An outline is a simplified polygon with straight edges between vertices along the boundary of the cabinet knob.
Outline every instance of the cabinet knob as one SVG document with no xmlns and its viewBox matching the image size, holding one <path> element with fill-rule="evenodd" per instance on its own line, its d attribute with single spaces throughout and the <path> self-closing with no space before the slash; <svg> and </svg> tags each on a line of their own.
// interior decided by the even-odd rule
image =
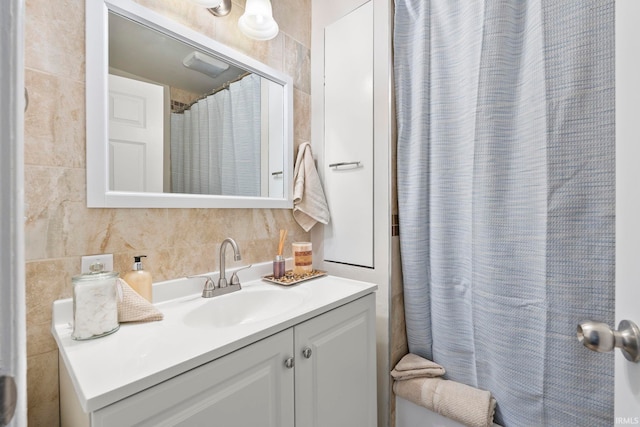
<svg viewBox="0 0 640 427">
<path fill-rule="evenodd" d="M 302 355 L 307 359 L 309 359 L 311 357 L 312 353 L 312 349 L 308 347 L 305 347 L 302 351 Z"/>
<path fill-rule="evenodd" d="M 294 357 L 290 357 L 286 359 L 284 363 L 286 367 L 290 369 L 294 367 L 295 362 Z"/>
</svg>

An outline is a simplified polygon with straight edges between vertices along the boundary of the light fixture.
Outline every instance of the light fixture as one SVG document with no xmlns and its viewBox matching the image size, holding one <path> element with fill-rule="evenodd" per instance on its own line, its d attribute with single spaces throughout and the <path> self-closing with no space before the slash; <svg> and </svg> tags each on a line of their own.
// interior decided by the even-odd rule
<svg viewBox="0 0 640 427">
<path fill-rule="evenodd" d="M 192 0 L 190 1 L 200 6 L 206 7 L 210 13 L 212 13 L 214 16 L 221 17 L 225 16 L 229 14 L 231 10 L 231 0 Z"/>
<path fill-rule="evenodd" d="M 212 78 L 216 78 L 217 77 L 229 68 L 229 65 L 217 59 L 207 55 L 201 52 L 193 51 L 186 56 L 183 60 L 183 65 L 188 68 L 204 74 Z"/>
<path fill-rule="evenodd" d="M 268 40 L 272 39 L 278 34 L 279 28 L 277 23 L 272 16 L 272 8 L 270 0 L 246 0 L 245 13 L 239 18 L 238 25 L 240 30 L 249 37 L 258 40 Z"/>
</svg>

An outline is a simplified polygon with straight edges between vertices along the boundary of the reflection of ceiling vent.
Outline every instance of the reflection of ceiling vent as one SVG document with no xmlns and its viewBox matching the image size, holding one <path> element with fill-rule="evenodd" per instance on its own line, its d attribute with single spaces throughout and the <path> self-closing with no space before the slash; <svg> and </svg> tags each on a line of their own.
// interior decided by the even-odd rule
<svg viewBox="0 0 640 427">
<path fill-rule="evenodd" d="M 229 65 L 221 61 L 200 52 L 194 51 L 187 55 L 183 60 L 183 65 L 188 68 L 202 73 L 212 78 L 214 78 L 218 76 L 229 68 Z"/>
</svg>

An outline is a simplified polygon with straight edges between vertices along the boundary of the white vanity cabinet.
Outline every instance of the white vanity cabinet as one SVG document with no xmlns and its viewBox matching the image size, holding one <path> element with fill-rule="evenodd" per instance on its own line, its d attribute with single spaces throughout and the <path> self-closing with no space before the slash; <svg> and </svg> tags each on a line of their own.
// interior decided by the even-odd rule
<svg viewBox="0 0 640 427">
<path fill-rule="evenodd" d="M 294 427 L 293 370 L 286 367 L 284 361 L 291 356 L 293 345 L 293 331 L 289 329 L 267 338 L 224 357 L 213 361 L 97 411 L 91 414 L 91 427 L 122 427 L 127 426 L 154 427 L 185 426 L 237 426 Z"/>
<path fill-rule="evenodd" d="M 375 296 L 371 294 L 358 300 L 305 322 L 294 328 L 294 339 L 296 350 L 295 381 L 296 413 L 296 427 L 372 427 L 377 425 L 376 390 L 375 313 Z"/>
<path fill-rule="evenodd" d="M 209 426 L 216 425 L 228 427 L 340 427 L 372 427 L 376 425 L 375 318 L 374 295 L 371 293 L 351 302 L 328 311 L 182 374 L 84 416 L 87 421 L 80 424 L 63 411 L 62 426 L 88 425 L 92 427 L 127 426 Z M 61 387 L 61 403 L 69 407 L 69 399 L 75 398 L 72 387 Z"/>
</svg>

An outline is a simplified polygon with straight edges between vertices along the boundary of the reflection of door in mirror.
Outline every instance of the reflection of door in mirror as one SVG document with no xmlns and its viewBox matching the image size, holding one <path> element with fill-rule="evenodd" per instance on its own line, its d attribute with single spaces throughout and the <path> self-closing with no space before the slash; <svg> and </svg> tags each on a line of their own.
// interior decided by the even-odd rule
<svg viewBox="0 0 640 427">
<path fill-rule="evenodd" d="M 268 165 L 262 168 L 268 172 L 267 183 L 268 190 L 262 192 L 272 197 L 279 198 L 284 198 L 283 168 L 284 148 L 285 143 L 284 136 L 286 133 L 284 125 L 285 121 L 282 105 L 285 103 L 284 94 L 279 85 L 273 82 L 263 79 L 262 91 L 263 109 L 262 123 L 267 125 L 268 129 L 263 131 L 263 147 L 268 147 L 268 153 L 262 156 L 263 159 L 268 159 Z"/>
<path fill-rule="evenodd" d="M 116 191 L 162 192 L 163 186 L 163 87 L 157 85 L 113 75 L 109 75 L 109 141 L 110 189 Z"/>
</svg>

